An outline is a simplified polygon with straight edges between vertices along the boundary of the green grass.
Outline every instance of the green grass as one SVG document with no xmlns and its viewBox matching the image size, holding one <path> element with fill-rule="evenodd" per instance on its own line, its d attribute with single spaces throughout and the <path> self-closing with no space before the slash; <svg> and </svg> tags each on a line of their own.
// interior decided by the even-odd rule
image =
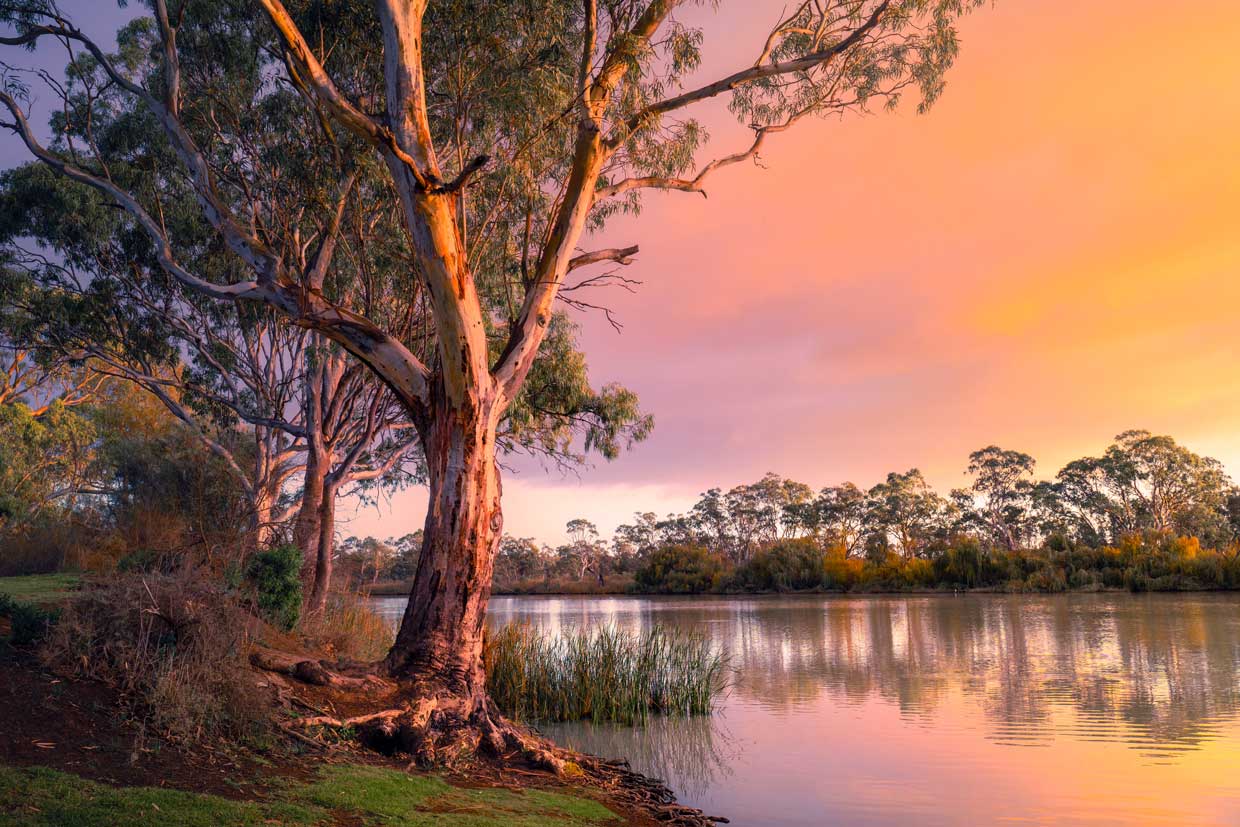
<svg viewBox="0 0 1240 827">
<path fill-rule="evenodd" d="M 59 602 L 69 597 L 80 584 L 81 575 L 59 573 L 54 574 L 0 577 L 0 594 L 6 594 L 19 601 L 41 604 L 47 604 Z"/>
<path fill-rule="evenodd" d="M 551 721 L 590 719 L 597 723 L 635 724 L 653 713 L 680 715 L 710 714 L 717 696 L 726 689 L 731 674 L 727 658 L 700 637 L 657 626 L 638 634 L 607 626 L 590 630 L 580 629 L 561 635 L 552 635 L 527 625 L 508 625 L 489 638 L 485 654 L 488 692 L 506 714 L 526 720 Z"/>
<path fill-rule="evenodd" d="M 46 768 L 17 769 L 0 766 L 0 823 L 13 827 L 150 827 L 245 827 L 277 824 L 286 827 L 330 827 L 341 824 L 387 827 L 610 827 L 620 821 L 611 811 L 591 799 L 537 790 L 519 791 L 492 788 L 468 789 L 453 786 L 434 776 L 414 776 L 388 769 L 360 766 L 325 767 L 319 780 L 308 784 L 290 783 L 278 787 L 270 800 L 244 801 L 158 788 L 115 788 Z"/>
<path fill-rule="evenodd" d="M 249 827 L 275 823 L 289 827 L 322 824 L 322 814 L 297 804 L 241 802 L 218 797 L 157 788 L 114 788 L 46 768 L 15 769 L 0 766 L 0 823 L 17 827 L 160 827 L 173 824 L 183 827 Z"/>
<path fill-rule="evenodd" d="M 437 777 L 417 776 L 377 767 L 344 766 L 326 768 L 319 781 L 292 791 L 293 798 L 332 810 L 360 813 L 374 824 L 396 827 L 420 827 L 433 825 L 447 827 L 582 827 L 617 823 L 616 816 L 600 804 L 590 799 L 542 791 L 517 791 L 494 788 L 467 789 L 452 786 Z"/>
</svg>

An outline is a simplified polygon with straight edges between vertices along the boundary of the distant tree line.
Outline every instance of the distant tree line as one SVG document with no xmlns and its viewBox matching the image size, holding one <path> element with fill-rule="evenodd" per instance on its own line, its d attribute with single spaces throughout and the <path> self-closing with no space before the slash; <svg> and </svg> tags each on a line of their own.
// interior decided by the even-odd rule
<svg viewBox="0 0 1240 827">
<path fill-rule="evenodd" d="M 966 470 L 970 484 L 943 495 L 933 489 L 918 469 L 892 473 L 866 490 L 849 481 L 815 491 L 809 486 L 771 473 L 753 483 L 706 491 L 688 512 L 660 518 L 643 512 L 604 542 L 590 522 L 576 519 L 567 526 L 572 542 L 552 548 L 527 539 L 505 538 L 495 567 L 498 590 L 606 590 L 608 577 L 625 579 L 625 587 L 639 591 L 676 592 L 825 589 L 994 588 L 1053 590 L 1072 588 L 1230 588 L 1240 586 L 1240 493 L 1217 460 L 1197 454 L 1168 437 L 1134 429 L 1120 434 L 1101 455 L 1073 460 L 1050 479 L 1037 480 L 1033 456 L 991 445 L 970 454 Z"/>
</svg>

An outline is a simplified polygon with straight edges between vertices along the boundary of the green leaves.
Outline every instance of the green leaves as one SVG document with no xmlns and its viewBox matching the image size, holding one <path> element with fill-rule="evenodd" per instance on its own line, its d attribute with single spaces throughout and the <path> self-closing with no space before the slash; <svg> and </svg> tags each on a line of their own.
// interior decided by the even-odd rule
<svg viewBox="0 0 1240 827">
<path fill-rule="evenodd" d="M 78 412 L 54 401 L 39 417 L 23 402 L 0 403 L 0 532 L 17 530 L 55 503 L 57 499 L 71 493 L 82 481 L 91 457 L 95 432 L 89 420 Z"/>
<path fill-rule="evenodd" d="M 509 408 L 500 437 L 507 450 L 521 450 L 561 463 L 572 465 L 583 463 L 587 453 L 594 452 L 609 460 L 616 458 L 621 451 L 648 437 L 653 428 L 653 416 L 642 411 L 636 393 L 612 382 L 597 390 L 591 388 L 585 357 L 576 344 L 577 326 L 564 313 L 554 315 L 549 330 L 540 347 L 539 355 L 519 396 Z"/>
<path fill-rule="evenodd" d="M 255 554 L 247 565 L 246 576 L 256 591 L 258 609 L 268 621 L 284 630 L 291 630 L 296 624 L 300 616 L 302 600 L 301 577 L 302 555 L 297 547 L 291 544 L 278 546 Z"/>
</svg>

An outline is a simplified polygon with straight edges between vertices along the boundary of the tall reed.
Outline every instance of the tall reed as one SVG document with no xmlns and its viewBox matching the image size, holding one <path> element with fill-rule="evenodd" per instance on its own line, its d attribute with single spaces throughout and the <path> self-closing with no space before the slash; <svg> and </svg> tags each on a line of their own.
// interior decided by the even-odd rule
<svg viewBox="0 0 1240 827">
<path fill-rule="evenodd" d="M 521 719 L 539 721 L 591 720 L 596 723 L 634 724 L 645 720 L 649 714 L 690 715 L 710 714 L 717 696 L 727 688 L 731 672 L 727 656 L 713 648 L 701 637 L 658 626 L 637 634 L 611 625 L 554 635 L 525 624 L 509 624 L 489 636 L 484 654 L 489 694 L 506 714 Z"/>
</svg>

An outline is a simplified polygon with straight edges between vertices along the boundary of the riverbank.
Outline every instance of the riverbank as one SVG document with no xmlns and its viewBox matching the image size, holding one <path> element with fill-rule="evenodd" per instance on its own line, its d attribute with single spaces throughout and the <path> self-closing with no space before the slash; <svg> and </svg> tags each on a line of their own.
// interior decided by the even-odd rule
<svg viewBox="0 0 1240 827">
<path fill-rule="evenodd" d="M 543 580 L 529 581 L 517 584 L 497 584 L 492 591 L 492 595 L 500 596 L 533 595 L 579 596 L 588 595 L 617 595 L 634 593 L 634 580 L 630 577 L 614 576 L 608 578 L 601 584 L 594 578 L 577 581 L 560 579 L 547 581 Z M 408 596 L 412 581 L 382 581 L 377 583 L 363 586 L 362 590 L 370 596 Z"/>
<path fill-rule="evenodd" d="M 30 827 L 170 824 L 236 827 L 265 824 L 337 827 L 445 825 L 449 827 L 600 827 L 620 824 L 706 826 L 715 820 L 679 805 L 663 784 L 628 771 L 626 764 L 560 749 L 519 725 L 529 744 L 551 758 L 528 765 L 520 753 L 495 756 L 467 747 L 442 761 L 411 764 L 407 749 L 380 750 L 357 732 L 363 728 L 326 723 L 375 708 L 399 708 L 388 687 L 338 680 L 289 679 L 263 646 L 275 632 L 269 628 L 241 649 L 210 663 L 229 679 L 220 687 L 201 685 L 186 673 L 160 684 L 154 694 L 132 674 L 152 667 L 131 664 L 114 681 L 64 664 L 58 644 L 61 627 L 72 627 L 98 587 L 67 575 L 0 578 L 0 720 L 6 721 L 0 741 L 0 823 Z M 237 717 L 206 730 L 164 725 L 188 701 L 166 693 L 189 693 L 189 703 L 204 702 L 218 687 L 240 704 Z M 55 627 L 33 636 L 21 634 L 25 616 L 37 613 Z M 175 631 L 159 648 L 179 652 L 185 643 Z M 330 663 L 307 649 L 296 666 Z M 167 669 L 180 670 L 185 664 L 168 657 Z M 296 654 L 298 642 L 287 636 L 283 641 Z"/>
<path fill-rule="evenodd" d="M 433 824 L 450 827 L 613 827 L 624 823 L 652 827 L 657 821 L 627 807 L 608 793 L 539 773 L 517 774 L 480 771 L 467 774 L 411 773 L 406 762 L 339 744 L 317 751 L 263 739 L 234 743 L 211 742 L 185 747 L 147 732 L 141 722 L 116 716 L 117 699 L 110 689 L 91 681 L 68 680 L 43 671 L 30 655 L 0 642 L 0 720 L 6 721 L 0 745 L 0 822 L 17 827 L 91 827 L 179 825 L 190 827 L 248 827 L 273 823 L 288 827 L 422 827 Z"/>
</svg>

